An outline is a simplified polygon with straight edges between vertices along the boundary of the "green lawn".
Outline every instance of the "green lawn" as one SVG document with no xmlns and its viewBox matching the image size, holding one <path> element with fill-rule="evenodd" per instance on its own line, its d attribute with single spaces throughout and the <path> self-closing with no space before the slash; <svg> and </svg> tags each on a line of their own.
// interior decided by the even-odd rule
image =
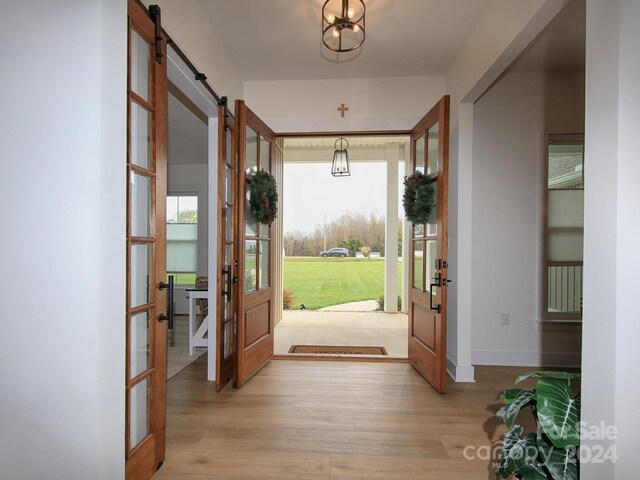
<svg viewBox="0 0 640 480">
<path fill-rule="evenodd" d="M 284 288 L 289 289 L 293 292 L 296 307 L 303 303 L 310 310 L 343 303 L 377 299 L 384 291 L 384 259 L 329 258 L 325 259 L 312 257 L 292 257 L 284 259 Z M 398 285 L 401 285 L 402 265 L 399 261 L 398 270 Z"/>
</svg>

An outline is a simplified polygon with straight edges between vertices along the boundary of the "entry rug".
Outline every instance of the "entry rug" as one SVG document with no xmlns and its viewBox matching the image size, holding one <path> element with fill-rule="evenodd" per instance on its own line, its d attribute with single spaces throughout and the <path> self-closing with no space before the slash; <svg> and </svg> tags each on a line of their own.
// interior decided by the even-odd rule
<svg viewBox="0 0 640 480">
<path fill-rule="evenodd" d="M 328 346 L 306 345 L 292 345 L 290 348 L 288 353 L 295 354 L 322 354 L 345 355 L 388 355 L 386 350 L 384 347 L 376 346 Z"/>
</svg>

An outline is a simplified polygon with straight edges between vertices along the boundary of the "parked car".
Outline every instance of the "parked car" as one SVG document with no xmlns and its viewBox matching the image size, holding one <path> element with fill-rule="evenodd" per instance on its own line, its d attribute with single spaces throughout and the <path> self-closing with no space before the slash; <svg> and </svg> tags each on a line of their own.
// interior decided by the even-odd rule
<svg viewBox="0 0 640 480">
<path fill-rule="evenodd" d="M 336 247 L 329 250 L 320 252 L 320 256 L 324 258 L 331 257 L 339 257 L 343 258 L 349 256 L 349 254 L 348 249 L 344 248 L 340 248 Z"/>
</svg>

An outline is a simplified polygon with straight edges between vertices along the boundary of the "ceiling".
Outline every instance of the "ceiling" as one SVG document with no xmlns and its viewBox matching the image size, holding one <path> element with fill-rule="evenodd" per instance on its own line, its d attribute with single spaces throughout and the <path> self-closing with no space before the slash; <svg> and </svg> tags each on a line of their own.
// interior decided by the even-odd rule
<svg viewBox="0 0 640 480">
<path fill-rule="evenodd" d="M 520 73 L 571 71 L 585 70 L 586 24 L 586 0 L 572 0 L 549 24 L 534 41 L 530 44 L 513 64 L 509 71 Z"/>
<path fill-rule="evenodd" d="M 321 15 L 323 0 L 199 0 L 214 30 L 239 69 L 241 77 L 246 81 L 394 77 L 399 76 L 444 75 L 490 0 L 366 0 L 366 40 L 361 49 L 349 54 L 335 54 L 321 46 Z"/>
<path fill-rule="evenodd" d="M 199 0 L 210 19 L 213 28 L 239 68 L 242 78 L 247 81 L 405 76 L 445 74 L 489 0 L 365 0 L 367 8 L 367 40 L 356 56 L 344 57 L 339 63 L 328 57 L 328 51 L 320 46 L 320 14 L 323 0 Z M 576 70 L 584 69 L 586 0 L 571 0 L 568 4 L 511 66 L 506 72 L 534 72 Z M 194 164 L 207 162 L 207 127 L 191 112 L 170 94 L 169 99 L 169 159 L 171 164 Z M 335 138 L 288 139 L 285 147 L 291 156 L 295 150 L 306 158 L 312 152 L 322 152 L 322 157 L 330 158 Z M 352 152 L 384 149 L 389 138 L 350 138 Z"/>
</svg>

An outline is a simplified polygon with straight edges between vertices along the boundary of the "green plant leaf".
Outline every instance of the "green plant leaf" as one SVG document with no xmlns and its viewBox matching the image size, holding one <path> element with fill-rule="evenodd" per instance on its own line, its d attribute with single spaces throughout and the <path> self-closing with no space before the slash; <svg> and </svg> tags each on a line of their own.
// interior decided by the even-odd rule
<svg viewBox="0 0 640 480">
<path fill-rule="evenodd" d="M 528 434 L 525 438 L 521 438 L 523 431 L 523 426 L 517 425 L 504 435 L 503 446 L 498 462 L 497 479 L 505 479 L 515 473 L 521 473 L 522 469 L 534 465 L 537 461 L 537 453 L 538 453 L 535 434 L 533 433 Z"/>
<path fill-rule="evenodd" d="M 554 480 L 578 480 L 577 453 L 576 447 L 562 448 L 556 448 L 548 441 L 546 437 L 542 435 L 538 435 L 537 442 L 538 447 L 542 461 Z"/>
<path fill-rule="evenodd" d="M 535 403 L 536 397 L 534 390 L 528 389 L 512 389 L 504 392 L 500 397 L 508 404 L 499 409 L 496 415 L 503 420 L 506 425 L 511 428 L 522 408 Z"/>
<path fill-rule="evenodd" d="M 572 398 L 568 379 L 542 378 L 538 382 L 536 389 L 537 413 L 540 424 L 545 433 L 556 447 L 563 448 L 570 446 L 578 446 L 580 442 L 579 435 L 580 405 L 580 397 Z"/>
<path fill-rule="evenodd" d="M 561 379 L 572 380 L 581 378 L 580 374 L 576 374 L 572 373 L 556 371 L 539 371 L 535 372 L 531 372 L 520 375 L 513 384 L 517 384 L 527 379 L 532 377 L 539 378 L 546 378 Z"/>
<path fill-rule="evenodd" d="M 527 480 L 549 480 L 549 477 L 542 464 L 538 462 L 534 462 L 523 466 L 518 473 L 522 476 L 522 479 Z"/>
<path fill-rule="evenodd" d="M 500 396 L 500 398 L 503 402 L 507 404 L 511 404 L 514 400 L 516 400 L 523 391 L 534 391 L 531 389 L 523 389 L 515 388 L 513 389 L 508 389 L 504 391 L 503 392 Z"/>
</svg>

